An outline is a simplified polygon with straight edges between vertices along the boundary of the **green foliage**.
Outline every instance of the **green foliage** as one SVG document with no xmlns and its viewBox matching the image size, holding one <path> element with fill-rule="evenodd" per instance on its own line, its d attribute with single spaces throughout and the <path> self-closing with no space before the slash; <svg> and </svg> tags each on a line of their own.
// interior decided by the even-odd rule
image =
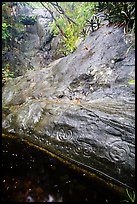
<svg viewBox="0 0 137 204">
<path fill-rule="evenodd" d="M 111 23 L 115 23 L 124 24 L 126 26 L 127 32 L 135 32 L 135 2 L 102 2 L 102 6 L 105 11 L 106 15 L 107 15 L 110 22 Z"/>
<path fill-rule="evenodd" d="M 77 22 L 79 26 L 79 30 L 82 31 L 82 29 L 86 26 L 87 20 L 89 20 L 95 12 L 96 11 L 95 7 L 96 9 L 96 4 L 98 3 L 94 2 L 80 2 L 79 7 L 77 7 L 76 14 L 75 19 L 76 17 L 76 22 Z"/>
<path fill-rule="evenodd" d="M 64 33 L 64 35 L 62 39 L 62 44 L 63 42 L 64 46 L 60 51 L 65 55 L 67 55 L 75 51 L 76 47 L 77 49 L 76 42 L 78 41 L 80 34 L 85 26 L 88 19 L 93 15 L 95 8 L 96 2 L 59 2 L 59 4 L 63 9 L 68 16 L 72 19 L 75 20 L 76 24 L 68 22 L 68 20 L 62 15 L 60 15 L 56 14 L 56 18 L 57 22 Z M 54 21 L 49 25 L 52 27 L 52 31 L 54 34 L 54 36 L 58 35 L 60 31 L 56 25 L 55 21 Z"/>
<path fill-rule="evenodd" d="M 22 2 L 32 7 L 33 8 L 43 8 L 43 7 L 40 2 Z"/>
<path fill-rule="evenodd" d="M 130 190 L 126 189 L 127 194 L 129 199 L 131 202 L 135 202 L 135 192 L 133 191 L 134 192 L 130 192 L 128 191 Z"/>
<path fill-rule="evenodd" d="M 134 191 L 130 192 L 129 191 L 128 187 L 126 190 L 127 198 L 129 200 L 123 200 L 120 202 L 126 202 L 135 203 L 135 192 Z"/>
<path fill-rule="evenodd" d="M 10 66 L 8 62 L 3 69 L 2 67 L 2 78 L 3 82 L 5 82 L 10 79 L 14 77 L 13 73 L 10 71 Z"/>
<path fill-rule="evenodd" d="M 2 40 L 7 41 L 11 38 L 11 34 L 10 31 L 11 25 L 8 24 L 4 22 L 3 24 L 2 22 Z"/>
<path fill-rule="evenodd" d="M 75 44 L 77 39 L 78 39 L 77 32 L 76 34 L 76 30 L 73 26 L 73 30 L 72 28 L 72 24 L 69 24 L 67 28 L 66 26 L 65 35 L 67 37 L 63 37 L 64 47 L 65 48 L 61 51 L 63 51 L 65 55 L 67 55 L 73 52 L 76 48 Z"/>
<path fill-rule="evenodd" d="M 83 33 L 85 38 L 85 32 L 84 34 L 83 30 L 86 26 L 87 22 L 93 15 L 94 14 L 103 11 L 105 12 L 110 23 L 116 23 L 123 24 L 127 26 L 126 28 L 127 32 L 129 30 L 133 32 L 135 31 L 135 2 L 58 2 L 58 5 L 64 10 L 66 15 L 74 21 L 76 22 L 76 24 L 70 23 L 66 17 L 61 12 L 59 13 L 55 7 L 48 2 L 43 3 L 47 8 L 53 12 L 56 19 L 56 23 L 54 20 L 51 24 L 50 22 L 51 29 L 55 36 L 59 34 L 62 29 L 63 34 L 62 42 L 64 46 L 61 51 L 66 55 L 73 52 L 76 48 L 76 43 L 81 33 Z M 27 5 L 28 4 L 34 8 L 42 8 L 42 4 L 39 2 L 27 2 Z M 57 2 L 53 2 L 51 3 L 55 3 Z M 58 28 L 57 24 L 59 25 L 59 26 Z M 61 29 L 59 29 L 60 26 Z"/>
<path fill-rule="evenodd" d="M 51 32 L 55 34 L 53 35 L 56 36 L 59 34 L 59 29 L 56 25 L 55 21 L 51 22 L 49 22 L 49 27 L 51 27 Z"/>
<path fill-rule="evenodd" d="M 135 80 L 134 79 L 129 81 L 128 80 L 128 84 L 134 84 L 135 86 Z"/>
<path fill-rule="evenodd" d="M 135 30 L 135 2 L 59 2 L 59 4 L 64 10 L 67 15 L 76 22 L 77 25 L 73 24 L 69 25 L 69 24 L 65 18 L 61 15 L 56 14 L 56 19 L 59 25 L 63 31 L 65 35 L 65 37 L 63 37 L 64 47 L 62 50 L 64 53 L 66 48 L 66 55 L 73 52 L 76 48 L 75 44 L 78 38 L 82 32 L 84 27 L 86 26 L 87 20 L 89 20 L 93 15 L 93 14 L 97 13 L 101 11 L 104 11 L 110 23 L 117 23 L 121 25 L 125 25 L 126 28 L 126 32 L 134 32 Z M 53 33 L 56 35 L 59 33 L 59 29 L 57 27 L 55 22 L 51 23 Z"/>
<path fill-rule="evenodd" d="M 2 7 L 2 44 L 3 48 L 8 47 L 10 47 L 10 45 L 12 37 L 12 28 L 13 18 L 11 14 L 11 2 L 3 2 Z"/>
</svg>

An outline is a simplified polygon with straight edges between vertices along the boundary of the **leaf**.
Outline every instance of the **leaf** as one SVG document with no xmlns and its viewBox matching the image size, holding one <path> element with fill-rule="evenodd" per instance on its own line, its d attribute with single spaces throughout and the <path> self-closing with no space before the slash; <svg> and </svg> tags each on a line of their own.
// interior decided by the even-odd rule
<svg viewBox="0 0 137 204">
<path fill-rule="evenodd" d="M 134 202 L 135 200 L 135 192 L 133 190 L 132 194 L 130 191 L 130 194 L 128 189 L 126 189 L 127 194 L 131 202 Z"/>
<path fill-rule="evenodd" d="M 135 80 L 134 79 L 129 81 L 128 80 L 128 84 L 135 84 Z"/>
</svg>

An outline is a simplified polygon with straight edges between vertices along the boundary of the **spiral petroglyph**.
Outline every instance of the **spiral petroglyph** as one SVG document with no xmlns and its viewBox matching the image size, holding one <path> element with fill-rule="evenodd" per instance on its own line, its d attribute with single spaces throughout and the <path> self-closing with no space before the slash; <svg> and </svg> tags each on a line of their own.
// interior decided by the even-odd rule
<svg viewBox="0 0 137 204">
<path fill-rule="evenodd" d="M 92 151 L 92 146 L 88 144 L 89 145 L 86 144 L 83 148 L 83 154 L 86 156 L 90 156 Z"/>
<path fill-rule="evenodd" d="M 72 130 L 66 130 L 66 131 L 62 128 L 60 128 L 57 132 L 57 139 L 61 141 L 64 140 L 70 140 L 71 139 L 73 134 Z"/>
<path fill-rule="evenodd" d="M 91 154 L 93 151 L 92 146 L 89 144 L 83 143 L 83 145 L 82 145 L 78 143 L 75 145 L 75 152 L 78 154 L 83 154 L 85 156 L 89 156 L 87 157 L 91 156 Z"/>
<path fill-rule="evenodd" d="M 112 159 L 117 162 L 123 162 L 127 160 L 128 158 L 128 157 L 130 150 L 127 144 L 121 141 L 116 141 L 114 142 L 113 142 L 109 150 L 109 154 Z"/>
</svg>

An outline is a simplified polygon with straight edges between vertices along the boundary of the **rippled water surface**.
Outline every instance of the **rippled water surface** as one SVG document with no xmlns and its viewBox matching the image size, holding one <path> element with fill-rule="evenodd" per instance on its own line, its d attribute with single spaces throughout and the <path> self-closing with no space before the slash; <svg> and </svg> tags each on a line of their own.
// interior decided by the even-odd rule
<svg viewBox="0 0 137 204">
<path fill-rule="evenodd" d="M 1 198 L 3 202 L 69 202 L 73 201 L 88 202 L 97 202 L 110 203 L 119 201 L 124 199 L 118 195 L 110 190 L 104 188 L 88 177 L 83 173 L 78 172 L 73 170 L 55 158 L 54 158 L 42 151 L 23 142 L 14 139 L 4 138 L 2 140 L 2 198 Z"/>
</svg>

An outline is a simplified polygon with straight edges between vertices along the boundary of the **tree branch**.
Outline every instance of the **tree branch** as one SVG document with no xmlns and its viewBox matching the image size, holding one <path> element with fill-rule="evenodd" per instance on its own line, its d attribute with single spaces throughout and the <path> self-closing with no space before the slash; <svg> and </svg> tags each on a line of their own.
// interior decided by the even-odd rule
<svg viewBox="0 0 137 204">
<path fill-rule="evenodd" d="M 55 2 L 49 2 L 57 11 L 58 12 L 61 14 L 63 14 L 67 19 L 69 23 L 74 23 L 76 25 L 78 24 L 70 18 L 70 17 L 66 15 L 65 11 L 60 7 L 62 6 L 59 6 L 58 2 L 53 3 Z"/>
<path fill-rule="evenodd" d="M 54 16 L 52 11 L 47 7 L 45 5 L 43 2 L 40 2 L 44 8 L 48 9 L 47 10 L 51 15 L 56 24 L 56 25 L 60 31 L 63 36 L 66 37 L 67 37 L 63 31 L 60 26 L 57 22 L 56 18 Z"/>
</svg>

